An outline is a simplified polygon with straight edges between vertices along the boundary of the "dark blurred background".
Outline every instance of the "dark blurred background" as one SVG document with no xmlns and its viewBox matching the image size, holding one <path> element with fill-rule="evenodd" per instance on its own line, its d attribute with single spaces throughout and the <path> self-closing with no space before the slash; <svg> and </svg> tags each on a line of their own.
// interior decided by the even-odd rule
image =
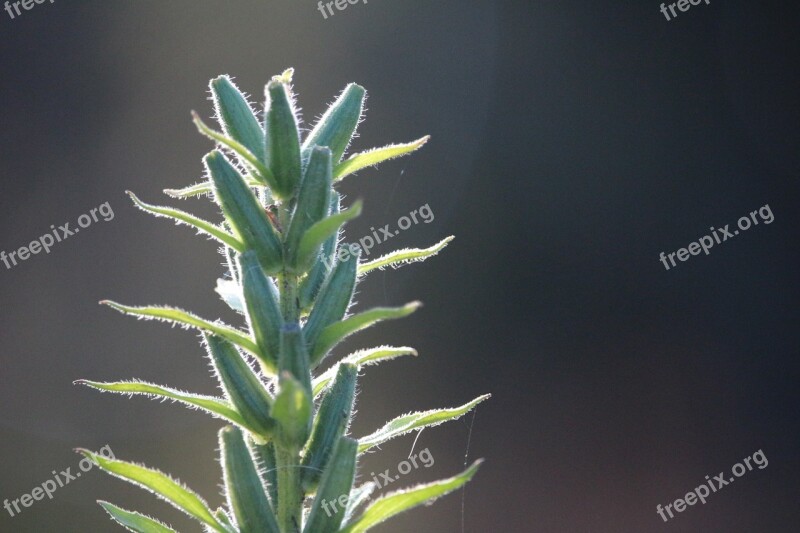
<svg viewBox="0 0 800 533">
<path fill-rule="evenodd" d="M 656 1 L 372 1 L 323 18 L 312 0 L 57 2 L 36 5 L 13 20 L 0 10 L 0 180 L 0 249 L 10 252 L 107 201 L 116 214 L 9 270 L 0 264 L 0 499 L 14 499 L 79 461 L 72 448 L 110 446 L 118 458 L 140 461 L 173 473 L 216 505 L 222 504 L 216 437 L 220 422 L 178 406 L 102 394 L 70 384 L 72 380 L 138 378 L 202 393 L 217 391 L 194 333 L 127 318 L 95 303 L 105 297 L 132 304 L 168 303 L 239 324 L 212 289 L 222 270 L 215 244 L 133 209 L 123 190 L 216 218 L 206 200 L 162 200 L 161 189 L 192 184 L 201 176 L 200 158 L 210 147 L 189 122 L 191 108 L 210 118 L 207 81 L 224 72 L 260 102 L 264 83 L 289 65 L 295 67 L 295 85 L 308 127 L 347 82 L 358 81 L 370 91 L 367 116 L 354 150 L 433 135 L 422 152 L 346 179 L 340 190 L 366 201 L 365 215 L 348 230 L 355 239 L 427 203 L 436 216 L 373 250 L 375 254 L 458 236 L 446 252 L 422 265 L 373 274 L 361 286 L 358 305 L 397 304 L 419 298 L 427 304 L 416 316 L 353 336 L 345 349 L 387 343 L 416 346 L 421 355 L 364 371 L 354 435 L 365 435 L 395 415 L 412 410 L 459 405 L 485 391 L 495 395 L 473 415 L 420 434 L 415 450 L 429 449 L 436 462 L 397 481 L 396 487 L 451 476 L 476 457 L 488 460 L 466 491 L 399 517 L 377 529 L 391 532 L 478 532 L 796 531 L 800 518 L 798 436 L 798 135 L 797 8 L 787 2 L 710 1 L 666 21 Z M 0 531 L 118 531 L 94 502 L 100 498 L 165 519 L 181 531 L 196 530 L 187 518 L 145 492 L 93 470 L 13 518 L 0 508 Z M 664 524 L 655 505 L 666 505 L 760 448 L 770 462 Z M 668 271 L 657 259 L 767 203 L 776 217 Z M 406 458 L 415 439 L 407 436 L 370 455 L 361 469 L 363 481 Z"/>
</svg>

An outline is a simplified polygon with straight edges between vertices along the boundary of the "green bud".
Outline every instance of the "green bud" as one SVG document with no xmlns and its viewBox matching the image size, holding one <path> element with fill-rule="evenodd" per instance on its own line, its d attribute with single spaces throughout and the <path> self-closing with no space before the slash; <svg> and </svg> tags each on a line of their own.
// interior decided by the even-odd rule
<svg viewBox="0 0 800 533">
<path fill-rule="evenodd" d="M 285 244 L 286 252 L 286 261 L 288 265 L 297 265 L 297 254 L 300 241 L 310 227 L 324 218 L 329 210 L 332 181 L 332 173 L 331 152 L 327 147 L 314 147 L 298 194 L 297 202 L 288 231 Z"/>
<path fill-rule="evenodd" d="M 229 342 L 215 335 L 203 334 L 214 367 L 229 400 L 242 417 L 248 427 L 258 431 L 258 436 L 264 440 L 272 434 L 276 422 L 270 417 L 272 399 L 251 367 L 243 358 L 237 349 Z"/>
<path fill-rule="evenodd" d="M 253 193 L 237 170 L 230 163 L 221 152 L 215 150 L 204 157 L 204 162 L 212 178 L 216 197 L 231 227 L 248 249 L 255 250 L 262 267 L 269 274 L 276 273 L 282 267 L 282 244 L 272 224 Z"/>
<path fill-rule="evenodd" d="M 276 181 L 277 190 L 273 191 L 280 197 L 286 199 L 291 198 L 300 182 L 301 176 L 300 142 L 298 124 L 292 100 L 289 94 L 287 85 L 281 81 L 275 79 L 267 85 L 266 92 L 267 101 L 266 106 L 266 147 L 267 163 Z"/>
<path fill-rule="evenodd" d="M 304 529 L 303 533 L 335 533 L 339 531 L 346 509 L 337 505 L 334 512 L 330 512 L 330 504 L 338 501 L 341 496 L 349 497 L 354 481 L 356 465 L 357 441 L 343 436 L 338 442 L 333 453 L 328 467 L 323 475 Z"/>
<path fill-rule="evenodd" d="M 278 301 L 279 297 L 275 285 L 264 273 L 253 250 L 240 255 L 239 259 L 244 298 L 247 311 L 246 315 L 252 333 L 263 357 L 267 359 L 271 367 L 277 367 L 278 357 L 280 346 L 280 331 L 282 323 L 282 316 Z"/>
<path fill-rule="evenodd" d="M 234 84 L 228 76 L 223 75 L 211 80 L 210 87 L 217 116 L 225 134 L 243 145 L 260 160 L 264 161 L 264 130 L 255 115 L 250 105 L 244 96 Z"/>
<path fill-rule="evenodd" d="M 303 159 L 307 160 L 313 146 L 326 146 L 331 148 L 333 163 L 338 165 L 354 134 L 361 117 L 363 109 L 363 104 L 366 92 L 364 88 L 356 84 L 352 83 L 345 88 L 341 94 L 320 119 L 303 144 Z"/>
<path fill-rule="evenodd" d="M 311 384 L 309 366 L 309 356 L 306 343 L 304 339 L 303 332 L 298 324 L 293 323 L 291 324 L 285 324 L 280 331 L 280 346 L 279 369 L 282 372 L 288 372 L 299 382 L 310 396 L 311 394 Z"/>
<path fill-rule="evenodd" d="M 301 383 L 288 372 L 283 372 L 280 377 L 280 390 L 275 399 L 272 409 L 271 414 L 277 423 L 276 433 L 276 441 L 280 446 L 296 452 L 303 448 L 309 436 L 312 419 L 312 410 L 313 406 L 310 395 Z"/>
<path fill-rule="evenodd" d="M 265 490 L 250 451 L 245 442 L 242 432 L 237 428 L 228 426 L 220 430 L 221 463 L 223 467 L 228 506 L 232 511 L 238 527 L 237 531 L 244 533 L 280 533 L 274 513 L 266 496 Z"/>
<path fill-rule="evenodd" d="M 314 346 L 317 341 L 322 330 L 335 322 L 342 320 L 349 306 L 353 296 L 356 283 L 358 260 L 358 254 L 348 256 L 347 260 L 338 263 L 333 269 L 320 290 L 313 308 L 310 313 L 303 332 L 308 346 Z"/>
<path fill-rule="evenodd" d="M 310 439 L 303 460 L 303 473 L 302 484 L 307 493 L 314 490 L 321 477 L 321 472 L 325 469 L 334 447 L 347 430 L 353 407 L 358 368 L 355 364 L 343 363 L 339 367 L 336 377 L 322 400 L 318 413 L 315 419 Z"/>
</svg>

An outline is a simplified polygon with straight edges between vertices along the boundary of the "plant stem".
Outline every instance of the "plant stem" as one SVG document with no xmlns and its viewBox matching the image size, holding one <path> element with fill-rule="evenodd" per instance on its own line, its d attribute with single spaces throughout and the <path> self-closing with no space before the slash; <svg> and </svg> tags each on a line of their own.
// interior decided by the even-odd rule
<svg viewBox="0 0 800 533">
<path fill-rule="evenodd" d="M 276 462 L 278 481 L 278 523 L 280 530 L 284 533 L 294 533 L 299 532 L 302 519 L 302 496 L 300 480 L 300 467 L 297 453 L 280 447 L 276 449 Z"/>
<path fill-rule="evenodd" d="M 304 495 L 301 484 L 300 467 L 298 452 L 281 446 L 276 442 L 276 457 L 278 496 L 278 523 L 280 530 L 284 533 L 296 533 L 300 531 L 302 523 L 302 506 Z M 278 277 L 281 313 L 285 324 L 298 323 L 300 315 L 299 302 L 299 284 L 297 275 L 288 272 L 286 267 Z M 287 202 L 283 202 L 279 207 L 278 215 L 284 231 L 288 230 L 290 215 L 290 208 Z"/>
</svg>

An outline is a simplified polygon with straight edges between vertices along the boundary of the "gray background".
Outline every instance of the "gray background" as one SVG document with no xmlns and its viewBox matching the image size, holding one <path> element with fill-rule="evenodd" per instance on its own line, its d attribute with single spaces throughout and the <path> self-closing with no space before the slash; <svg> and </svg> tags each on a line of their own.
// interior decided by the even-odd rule
<svg viewBox="0 0 800 533">
<path fill-rule="evenodd" d="M 354 435 L 363 435 L 404 411 L 461 404 L 486 391 L 495 396 L 464 420 L 422 432 L 415 449 L 430 449 L 436 465 L 410 473 L 394 486 L 450 476 L 478 456 L 488 460 L 466 491 L 392 520 L 378 531 L 462 531 L 539 531 L 792 531 L 798 522 L 797 318 L 798 95 L 796 17 L 787 3 L 704 2 L 667 23 L 655 2 L 376 1 L 353 5 L 325 21 L 312 1 L 72 1 L 41 4 L 13 20 L 0 11 L 0 180 L 0 250 L 11 251 L 108 200 L 116 215 L 14 268 L 0 267 L 0 498 L 15 499 L 51 477 L 50 471 L 78 467 L 72 448 L 110 445 L 118 457 L 166 469 L 216 504 L 221 504 L 215 420 L 173 405 L 106 395 L 70 384 L 75 379 L 138 378 L 197 392 L 216 392 L 194 333 L 133 321 L 95 303 L 105 297 L 132 304 L 164 303 L 188 308 L 205 317 L 238 320 L 211 291 L 221 270 L 215 244 L 134 209 L 122 191 L 130 188 L 148 202 L 173 204 L 213 219 L 217 216 L 205 200 L 163 200 L 160 189 L 192 184 L 201 176 L 200 158 L 210 147 L 189 122 L 191 108 L 209 118 L 207 79 L 226 72 L 259 101 L 268 78 L 291 65 L 307 126 L 349 80 L 369 89 L 367 116 L 354 149 L 433 135 L 420 153 L 349 178 L 340 189 L 351 199 L 364 198 L 367 209 L 348 234 L 355 239 L 427 203 L 437 218 L 411 228 L 372 253 L 458 236 L 447 251 L 428 263 L 371 275 L 360 288 L 359 305 L 395 305 L 418 298 L 427 304 L 416 316 L 355 335 L 345 349 L 386 343 L 415 346 L 421 355 L 364 371 Z M 163 518 L 182 531 L 196 530 L 186 517 L 134 487 L 93 470 L 12 519 L 0 509 L 0 531 L 115 531 L 94 500 L 101 498 Z M 760 448 L 770 466 L 753 472 L 665 525 L 654 511 Z M 776 222 L 750 231 L 666 272 L 657 254 L 675 250 L 767 203 Z M 410 451 L 414 437 L 404 437 L 367 458 L 361 476 L 395 467 Z"/>
</svg>

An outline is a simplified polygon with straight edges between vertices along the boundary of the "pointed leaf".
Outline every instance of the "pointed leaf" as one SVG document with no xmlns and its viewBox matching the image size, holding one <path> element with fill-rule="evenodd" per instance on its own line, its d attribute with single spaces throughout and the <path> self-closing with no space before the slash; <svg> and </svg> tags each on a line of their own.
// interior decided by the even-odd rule
<svg viewBox="0 0 800 533">
<path fill-rule="evenodd" d="M 156 520 L 136 512 L 127 511 L 108 502 L 102 501 L 97 501 L 114 520 L 127 529 L 135 533 L 176 533 L 175 530 Z"/>
<path fill-rule="evenodd" d="M 220 430 L 221 463 L 223 467 L 228 507 L 233 511 L 239 533 L 280 533 L 275 516 L 266 495 L 266 492 L 241 431 L 234 427 L 227 427 Z"/>
<path fill-rule="evenodd" d="M 409 154 L 422 147 L 430 138 L 429 135 L 412 142 L 403 144 L 393 144 L 354 154 L 346 160 L 336 165 L 334 173 L 334 180 L 337 181 L 357 171 L 367 167 L 376 165 L 385 161 Z"/>
<path fill-rule="evenodd" d="M 271 435 L 275 424 L 270 415 L 272 399 L 261 382 L 252 369 L 233 345 L 222 338 L 215 335 L 209 335 L 204 333 L 203 336 L 215 369 L 228 398 L 244 420 L 246 427 L 253 428 L 255 434 L 265 439 Z"/>
<path fill-rule="evenodd" d="M 214 397 L 194 394 L 137 380 L 125 382 L 97 382 L 85 380 L 78 380 L 74 383 L 88 386 L 98 390 L 126 394 L 139 394 L 162 399 L 167 399 L 183 403 L 193 408 L 197 408 L 238 425 L 248 427 L 239 413 L 223 399 Z"/>
<path fill-rule="evenodd" d="M 437 409 L 421 412 L 410 413 L 394 419 L 380 429 L 369 435 L 359 439 L 359 453 L 363 453 L 373 447 L 414 430 L 438 425 L 445 422 L 458 419 L 483 401 L 491 397 L 491 394 L 485 394 L 462 406 L 450 409 Z"/>
<path fill-rule="evenodd" d="M 318 396 L 325 388 L 337 373 L 339 365 L 345 363 L 350 363 L 360 367 L 377 364 L 382 361 L 390 360 L 399 357 L 407 355 L 418 356 L 417 351 L 409 347 L 398 347 L 382 346 L 380 347 L 358 351 L 351 354 L 346 357 L 338 364 L 330 368 L 322 374 L 315 378 L 312 385 L 314 397 Z"/>
<path fill-rule="evenodd" d="M 349 425 L 354 403 L 356 382 L 358 370 L 354 364 L 340 364 L 335 380 L 323 398 L 315 418 L 311 436 L 302 461 L 302 481 L 303 487 L 307 493 L 313 492 L 319 482 L 323 471 L 328 467 L 330 458 L 335 446 L 346 432 Z"/>
<path fill-rule="evenodd" d="M 259 122 L 246 98 L 233 83 L 228 76 L 223 75 L 211 80 L 210 87 L 217 116 L 225 134 L 243 145 L 260 160 L 264 161 L 264 130 Z"/>
<path fill-rule="evenodd" d="M 358 254 L 348 255 L 347 260 L 340 262 L 334 267 L 321 289 L 315 303 L 303 328 L 303 332 L 307 343 L 311 346 L 315 344 L 321 333 L 326 327 L 341 320 L 345 315 L 353 297 L 356 283 L 356 274 L 358 263 Z"/>
<path fill-rule="evenodd" d="M 165 189 L 162 191 L 170 197 L 181 199 L 197 196 L 213 194 L 213 183 L 210 181 L 204 181 L 189 186 L 178 189 Z M 248 175 L 244 177 L 246 184 L 251 188 L 263 188 L 265 184 L 253 177 Z"/>
<path fill-rule="evenodd" d="M 183 211 L 171 208 L 147 204 L 143 202 L 130 191 L 126 191 L 137 207 L 149 213 L 173 219 L 178 224 L 185 224 L 195 228 L 199 232 L 207 235 L 230 247 L 239 251 L 243 250 L 244 246 L 237 238 L 215 225 Z"/>
<path fill-rule="evenodd" d="M 136 464 L 108 458 L 84 449 L 77 450 L 91 460 L 102 469 L 119 478 L 125 480 L 148 490 L 197 520 L 209 526 L 216 531 L 225 532 L 225 528 L 218 522 L 204 500 L 194 492 L 185 487 L 162 472 Z"/>
<path fill-rule="evenodd" d="M 277 368 L 278 357 L 280 346 L 280 331 L 283 321 L 279 303 L 279 295 L 273 282 L 265 275 L 254 251 L 249 251 L 240 255 L 240 270 L 242 274 L 243 295 L 247 311 L 247 320 L 260 351 L 270 367 Z"/>
<path fill-rule="evenodd" d="M 267 273 L 276 273 L 282 266 L 282 245 L 276 231 L 259 202 L 240 174 L 219 151 L 213 151 L 204 158 L 204 162 L 214 182 L 214 191 L 227 220 L 238 237 L 248 248 L 256 251 L 262 266 Z"/>
<path fill-rule="evenodd" d="M 222 323 L 208 321 L 188 312 L 176 308 L 151 306 L 139 307 L 126 306 L 109 300 L 99 302 L 125 314 L 136 316 L 142 319 L 151 319 L 174 323 L 183 326 L 213 333 L 220 336 L 258 356 L 260 355 L 257 345 L 243 332 Z"/>
<path fill-rule="evenodd" d="M 333 347 L 349 335 L 362 330 L 382 321 L 401 318 L 409 315 L 415 311 L 421 306 L 421 302 L 412 302 L 402 307 L 396 308 L 375 308 L 352 316 L 342 321 L 330 325 L 323 330 L 311 351 L 311 361 L 312 367 L 316 366 Z"/>
<path fill-rule="evenodd" d="M 395 492 L 381 498 L 371 504 L 362 515 L 342 529 L 339 533 L 362 533 L 394 516 L 412 508 L 425 503 L 429 504 L 438 498 L 460 488 L 474 476 L 482 461 L 478 460 L 463 473 L 451 478 Z"/>
<path fill-rule="evenodd" d="M 206 125 L 195 112 L 192 112 L 193 121 L 200 133 L 213 140 L 235 153 L 239 159 L 253 174 L 256 179 L 263 185 L 267 185 L 271 188 L 275 186 L 275 180 L 268 168 L 249 150 L 243 145 L 237 141 L 228 137 L 221 133 L 213 130 Z"/>
<path fill-rule="evenodd" d="M 348 146 L 354 134 L 361 117 L 363 109 L 363 104 L 366 92 L 362 86 L 351 83 L 345 88 L 337 99 L 328 109 L 317 123 L 304 142 L 302 148 L 304 161 L 307 159 L 313 146 L 328 146 L 331 150 L 334 163 L 338 163 Z"/>
<path fill-rule="evenodd" d="M 303 533 L 336 533 L 339 529 L 344 517 L 345 509 L 339 506 L 339 497 L 344 496 L 349 496 L 351 492 L 355 475 L 357 451 L 357 442 L 344 436 L 338 441 L 328 466 L 321 480 Z"/>
<path fill-rule="evenodd" d="M 435 255 L 454 239 L 454 236 L 449 236 L 433 246 L 425 249 L 407 248 L 395 251 L 371 261 L 360 264 L 358 271 L 359 275 L 363 275 L 375 269 L 382 269 L 388 266 L 396 269 L 406 264 L 414 262 L 420 262 Z"/>
<path fill-rule="evenodd" d="M 288 86 L 279 79 L 274 79 L 267 85 L 266 92 L 267 99 L 266 108 L 266 154 L 269 168 L 275 179 L 277 188 L 273 191 L 280 197 L 286 199 L 291 198 L 300 182 L 301 174 L 300 144 L 297 118 L 289 91 Z"/>
<path fill-rule="evenodd" d="M 285 242 L 287 256 L 286 260 L 289 265 L 297 265 L 297 256 L 299 243 L 310 227 L 321 220 L 326 216 L 330 206 L 331 180 L 331 157 L 330 150 L 325 147 L 315 147 L 311 154 L 299 191 L 296 204 L 286 237 Z"/>
<path fill-rule="evenodd" d="M 298 272 L 304 272 L 308 269 L 310 264 L 318 255 L 320 246 L 330 237 L 335 234 L 344 223 L 357 217 L 361 214 L 362 204 L 360 200 L 354 203 L 350 209 L 331 215 L 314 224 L 302 237 L 298 246 L 297 257 L 295 265 Z"/>
</svg>

